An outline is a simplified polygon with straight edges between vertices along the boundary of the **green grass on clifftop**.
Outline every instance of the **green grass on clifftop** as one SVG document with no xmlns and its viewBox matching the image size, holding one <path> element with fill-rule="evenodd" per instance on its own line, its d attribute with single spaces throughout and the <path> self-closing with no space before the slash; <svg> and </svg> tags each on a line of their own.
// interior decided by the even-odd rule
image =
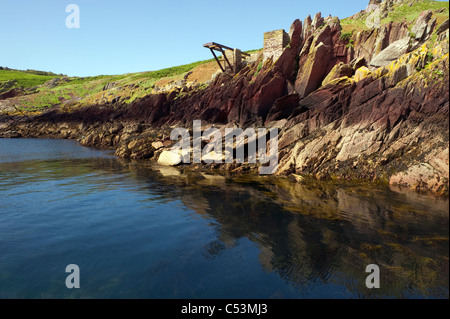
<svg viewBox="0 0 450 319">
<path fill-rule="evenodd" d="M 438 26 L 449 17 L 449 1 L 444 1 L 422 0 L 417 2 L 413 0 L 404 0 L 402 4 L 397 4 L 389 9 L 387 16 L 381 20 L 381 24 L 386 24 L 392 22 L 400 22 L 405 21 L 411 24 L 415 22 L 415 21 L 423 11 L 429 10 L 433 11 L 434 16 L 437 18 L 437 26 Z M 369 15 L 370 14 L 364 13 L 355 19 L 351 17 L 347 18 L 341 20 L 341 25 L 343 28 L 343 32 L 349 32 L 353 31 L 357 32 L 369 29 L 369 28 L 366 24 L 366 20 Z"/>
<path fill-rule="evenodd" d="M 26 72 L 14 70 L 0 70 L 0 83 L 13 80 L 16 80 L 14 87 L 31 87 L 41 85 L 53 78 L 58 77 L 57 75 L 39 75 L 33 74 Z"/>
<path fill-rule="evenodd" d="M 210 59 L 172 67 L 154 71 L 132 73 L 117 75 L 102 75 L 90 77 L 74 77 L 68 78 L 69 82 L 64 82 L 54 87 L 49 87 L 43 84 L 53 78 L 60 76 L 47 72 L 36 71 L 0 70 L 0 90 L 2 83 L 9 83 L 7 81 L 15 80 L 13 87 L 33 87 L 37 86 L 35 93 L 24 95 L 14 98 L 13 102 L 17 109 L 24 112 L 33 111 L 41 111 L 49 107 L 65 104 L 68 105 L 86 105 L 100 103 L 111 102 L 114 98 L 119 97 L 124 103 L 130 103 L 151 93 L 156 83 L 161 80 L 167 82 L 180 80 L 189 72 L 201 65 L 215 61 Z M 103 90 L 107 83 L 111 83 L 109 90 Z M 260 51 L 260 50 L 255 50 L 245 51 L 249 54 Z M 11 88 L 11 85 L 4 87 L 5 91 Z M 44 75 L 39 75 L 35 73 L 46 74 Z"/>
<path fill-rule="evenodd" d="M 211 59 L 154 71 L 124 74 L 120 75 L 102 75 L 90 77 L 75 77 L 69 78 L 69 82 L 64 83 L 52 88 L 42 85 L 59 75 L 40 75 L 32 74 L 27 71 L 11 70 L 0 70 L 0 86 L 11 81 L 15 81 L 13 86 L 5 86 L 5 91 L 14 87 L 33 87 L 37 86 L 37 92 L 33 94 L 17 97 L 15 103 L 18 109 L 24 111 L 37 111 L 60 104 L 64 101 L 72 101 L 81 104 L 89 104 L 101 100 L 109 100 L 116 94 L 129 96 L 128 102 L 131 102 L 150 93 L 155 82 L 164 78 L 181 77 L 198 66 L 215 60 Z M 108 91 L 102 91 L 107 83 L 114 83 L 114 88 Z M 128 85 L 134 85 L 135 88 L 124 91 Z M 118 86 L 122 88 L 119 93 L 117 90 Z"/>
<path fill-rule="evenodd" d="M 394 7 L 394 10 L 388 14 L 389 15 L 380 22 L 383 24 L 388 23 L 392 21 L 401 21 L 414 22 L 419 16 L 422 12 L 428 10 L 435 11 L 434 14 L 437 18 L 437 25 L 448 19 L 449 11 L 449 1 L 444 1 L 422 0 L 410 6 L 407 2 L 403 5 Z M 443 9 L 443 12 L 435 12 L 440 10 Z"/>
<path fill-rule="evenodd" d="M 190 71 L 196 67 L 202 64 L 213 61 L 213 59 L 209 59 L 211 60 L 200 61 L 184 65 L 172 67 L 160 70 L 141 73 L 142 74 L 138 74 L 133 78 L 136 79 L 144 78 L 151 79 L 156 79 L 154 80 L 160 79 L 165 77 L 169 77 L 178 75 L 183 74 Z"/>
</svg>

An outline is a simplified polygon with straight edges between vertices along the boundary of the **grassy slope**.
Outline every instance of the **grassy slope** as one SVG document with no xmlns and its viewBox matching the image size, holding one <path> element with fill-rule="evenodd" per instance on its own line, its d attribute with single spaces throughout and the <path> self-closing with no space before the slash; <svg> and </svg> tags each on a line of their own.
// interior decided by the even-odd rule
<svg viewBox="0 0 450 319">
<path fill-rule="evenodd" d="M 63 84 L 51 89 L 44 86 L 38 87 L 38 93 L 22 96 L 14 99 L 13 104 L 25 111 L 38 111 L 51 106 L 61 104 L 62 101 L 66 102 L 71 101 L 81 105 L 94 103 L 100 101 L 110 101 L 117 96 L 124 98 L 127 104 L 150 93 L 155 83 L 162 79 L 175 80 L 181 79 L 186 73 L 203 64 L 210 63 L 212 59 L 155 71 L 125 74 L 121 75 L 103 75 L 94 77 L 78 78 L 71 78 L 69 83 Z M 449 12 L 449 2 L 423 0 L 410 6 L 406 3 L 393 8 L 389 15 L 380 22 L 384 24 L 393 21 L 405 21 L 412 23 L 416 20 L 422 11 L 430 9 L 434 11 L 444 8 L 443 12 L 434 13 L 438 20 L 438 25 L 448 18 Z M 14 87 L 33 87 L 42 84 L 57 76 L 53 75 L 36 75 L 25 72 L 0 70 L 0 85 L 9 80 L 16 80 Z M 362 14 L 358 19 L 350 18 L 341 20 L 342 32 L 354 35 L 359 31 L 368 29 L 365 23 L 368 14 Z M 117 87 L 103 92 L 103 86 L 113 81 Z M 259 50 L 246 51 L 252 53 Z"/>
<path fill-rule="evenodd" d="M 0 70 L 0 83 L 5 81 L 16 80 L 14 87 L 31 87 L 35 86 L 40 85 L 57 76 L 58 75 L 37 75 L 25 72 L 12 70 Z"/>
<path fill-rule="evenodd" d="M 121 75 L 104 75 L 92 77 L 78 77 L 70 78 L 70 82 L 63 84 L 51 89 L 45 86 L 38 87 L 38 93 L 19 97 L 15 102 L 19 105 L 19 109 L 34 111 L 55 105 L 61 103 L 60 99 L 70 100 L 74 98 L 89 103 L 94 102 L 95 98 L 102 98 L 97 94 L 101 92 L 106 83 L 115 82 L 117 86 L 121 86 L 134 84 L 139 85 L 139 88 L 133 89 L 133 92 L 128 92 L 130 97 L 130 101 L 149 93 L 148 92 L 156 81 L 166 77 L 174 77 L 185 74 L 199 65 L 213 61 L 211 60 L 206 60 L 155 71 L 125 74 Z M 30 74 L 26 72 L 18 71 L 0 70 L 0 84 L 5 81 L 12 80 L 16 80 L 14 87 L 32 87 L 40 85 L 57 76 L 45 76 Z"/>
<path fill-rule="evenodd" d="M 444 8 L 444 12 L 434 13 L 437 18 L 437 27 L 449 17 L 449 1 L 444 1 L 422 0 L 422 1 L 415 3 L 410 7 L 407 0 L 403 5 L 394 7 L 392 11 L 386 17 L 381 20 L 381 24 L 386 24 L 392 21 L 407 21 L 409 24 L 415 21 L 423 11 L 428 10 L 436 11 Z M 365 23 L 365 21 L 368 15 L 364 14 L 357 19 L 347 18 L 341 20 L 342 32 L 351 32 L 356 33 L 360 31 L 368 29 Z"/>
<path fill-rule="evenodd" d="M 125 102 L 130 103 L 139 98 L 149 94 L 156 83 L 161 80 L 174 81 L 181 79 L 189 72 L 199 66 L 215 61 L 211 59 L 173 67 L 155 71 L 132 73 L 120 75 L 102 75 L 91 77 L 72 77 L 68 83 L 64 83 L 53 88 L 49 88 L 42 84 L 53 78 L 59 76 L 46 76 L 30 74 L 25 71 L 12 71 L 0 70 L 0 87 L 2 82 L 10 80 L 16 80 L 14 87 L 32 87 L 40 85 L 37 89 L 37 93 L 22 96 L 14 98 L 13 103 L 18 110 L 35 112 L 65 102 L 72 102 L 81 105 L 90 104 L 102 101 L 109 101 L 118 96 L 124 98 Z M 106 84 L 111 82 L 115 82 L 115 88 L 103 92 L 103 89 Z M 251 50 L 246 53 L 253 53 L 261 50 Z"/>
<path fill-rule="evenodd" d="M 445 11 L 438 13 L 433 13 L 437 18 L 437 24 L 438 26 L 448 18 L 449 14 L 449 1 L 438 1 L 426 0 L 424 1 L 418 2 L 409 7 L 409 5 L 403 5 L 395 8 L 386 18 L 381 21 L 383 25 L 391 21 L 400 21 L 405 20 L 408 22 L 412 22 L 416 20 L 419 16 L 422 11 L 429 10 L 436 11 L 442 9 Z"/>
</svg>

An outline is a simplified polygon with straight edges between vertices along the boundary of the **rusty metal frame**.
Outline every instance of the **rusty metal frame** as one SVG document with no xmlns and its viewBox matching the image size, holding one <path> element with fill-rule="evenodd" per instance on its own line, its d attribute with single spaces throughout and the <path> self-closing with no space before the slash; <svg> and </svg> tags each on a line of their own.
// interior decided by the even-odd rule
<svg viewBox="0 0 450 319">
<path fill-rule="evenodd" d="M 213 42 L 202 45 L 206 48 L 209 48 L 215 59 L 222 71 L 222 72 L 226 72 L 224 67 L 218 58 L 215 52 L 213 51 L 217 51 L 221 53 L 222 53 L 223 56 L 230 69 L 235 73 L 238 71 L 233 69 L 233 67 L 229 61 L 225 53 L 224 49 L 226 50 L 230 50 L 234 51 L 234 49 L 214 42 Z M 249 56 L 250 55 L 244 52 L 241 52 L 241 54 Z"/>
</svg>

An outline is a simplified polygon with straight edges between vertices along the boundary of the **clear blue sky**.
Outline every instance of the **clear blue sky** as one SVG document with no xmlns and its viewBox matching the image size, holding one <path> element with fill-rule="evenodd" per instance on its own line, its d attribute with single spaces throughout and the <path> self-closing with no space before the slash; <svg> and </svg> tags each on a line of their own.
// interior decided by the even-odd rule
<svg viewBox="0 0 450 319">
<path fill-rule="evenodd" d="M 202 47 L 203 44 L 212 41 L 245 50 L 262 48 L 264 32 L 282 28 L 288 30 L 292 22 L 297 18 L 303 20 L 309 14 L 313 15 L 320 11 L 323 16 L 333 15 L 344 18 L 366 8 L 369 0 L 347 0 L 343 1 L 329 0 L 227 0 L 223 1 L 213 0 L 81 0 L 0 0 L 0 28 L 2 35 L 0 42 L 0 65 L 18 69 L 35 69 L 67 74 L 71 76 L 87 76 L 105 74 L 118 74 L 154 70 L 212 58 L 210 51 Z M 78 4 L 80 11 L 80 29 L 67 29 L 65 22 L 68 15 L 65 11 L 67 4 Z"/>
</svg>

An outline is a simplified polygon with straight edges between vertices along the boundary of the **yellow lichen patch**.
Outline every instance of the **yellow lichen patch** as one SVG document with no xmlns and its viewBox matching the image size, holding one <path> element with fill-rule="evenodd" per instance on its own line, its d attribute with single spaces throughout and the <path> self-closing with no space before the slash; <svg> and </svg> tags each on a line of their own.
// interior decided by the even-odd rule
<svg viewBox="0 0 450 319">
<path fill-rule="evenodd" d="M 441 57 L 432 62 L 428 63 L 425 68 L 414 74 L 410 77 L 410 81 L 405 81 L 399 85 L 402 87 L 406 87 L 413 83 L 415 88 L 417 86 L 419 90 L 422 88 L 427 86 L 431 84 L 435 85 L 439 83 L 439 85 L 445 85 L 444 81 L 440 81 L 436 82 L 436 80 L 432 80 L 440 75 L 438 74 L 444 75 L 444 70 L 442 69 L 442 65 L 443 61 L 448 61 L 443 63 L 448 66 L 449 52 Z M 418 87 L 416 84 L 420 82 L 422 86 Z"/>
<path fill-rule="evenodd" d="M 378 250 L 382 249 L 382 245 L 378 245 L 366 243 L 362 243 L 360 247 L 361 249 L 361 250 L 365 251 L 369 251 Z"/>
<path fill-rule="evenodd" d="M 354 78 L 355 83 L 356 82 L 358 82 L 368 77 L 369 75 L 370 77 L 372 73 L 367 67 L 363 66 L 356 70 Z"/>
<path fill-rule="evenodd" d="M 434 57 L 437 58 L 441 57 L 449 53 L 448 52 L 449 41 L 448 40 L 442 42 L 437 45 L 432 47 L 431 51 Z"/>
<path fill-rule="evenodd" d="M 415 81 L 421 80 L 424 86 L 430 84 L 426 77 L 414 78 L 419 74 L 425 73 L 423 71 L 432 68 L 437 64 L 448 56 L 448 53 L 444 54 L 445 50 L 439 46 L 433 49 L 429 49 L 426 44 L 425 44 L 415 50 L 402 56 L 385 67 L 381 67 L 373 71 L 370 75 L 373 80 L 383 77 L 387 79 L 389 85 L 398 85 L 402 87 L 407 86 L 410 81 L 408 79 L 412 78 Z M 361 74 L 355 75 L 354 79 L 356 83 L 361 80 L 367 71 L 368 70 L 363 69 Z"/>
<path fill-rule="evenodd" d="M 448 241 L 449 239 L 448 237 L 438 236 L 434 237 L 416 237 L 411 241 L 415 242 L 419 241 L 419 242 L 423 241 L 428 243 L 430 244 L 437 241 Z"/>
<path fill-rule="evenodd" d="M 345 76 L 333 80 L 328 83 L 330 85 L 340 85 L 342 86 L 349 85 L 353 82 L 352 81 L 349 77 Z"/>
<path fill-rule="evenodd" d="M 385 67 L 381 67 L 373 71 L 372 72 L 372 79 L 375 80 L 379 78 L 380 78 L 388 73 L 388 69 Z"/>
<path fill-rule="evenodd" d="M 424 63 L 426 60 L 428 52 L 428 49 L 426 45 L 424 45 L 412 52 L 404 55 L 399 58 L 386 67 L 388 71 L 388 75 L 391 75 L 395 73 L 400 67 L 408 65 L 412 67 L 413 68 L 420 67 L 422 63 Z"/>
</svg>

